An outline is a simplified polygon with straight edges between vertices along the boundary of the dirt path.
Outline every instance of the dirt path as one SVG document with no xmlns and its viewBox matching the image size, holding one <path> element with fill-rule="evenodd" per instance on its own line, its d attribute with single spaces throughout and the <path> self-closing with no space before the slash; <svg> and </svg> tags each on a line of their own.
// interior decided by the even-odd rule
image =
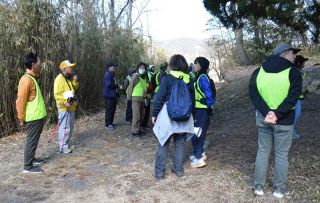
<svg viewBox="0 0 320 203">
<path fill-rule="evenodd" d="M 123 108 L 117 111 L 115 122 L 119 126 L 113 131 L 106 131 L 103 126 L 104 114 L 100 113 L 77 120 L 73 139 L 78 148 L 71 154 L 63 155 L 58 153 L 56 142 L 48 144 L 48 131 L 43 132 L 37 152 L 37 156 L 44 157 L 48 160 L 44 166 L 45 173 L 41 175 L 27 175 L 21 173 L 23 160 L 24 135 L 18 134 L 0 140 L 0 202 L 121 202 L 279 202 L 272 197 L 271 190 L 271 179 L 265 190 L 267 194 L 262 198 L 254 197 L 251 190 L 252 175 L 257 147 L 257 133 L 254 123 L 254 108 L 245 100 L 238 107 L 216 111 L 208 133 L 209 147 L 206 151 L 208 155 L 207 166 L 201 169 L 192 169 L 187 157 L 191 152 L 191 143 L 187 143 L 185 167 L 185 176 L 181 178 L 176 177 L 170 170 L 171 160 L 168 161 L 166 179 L 157 182 L 153 176 L 154 157 L 157 142 L 150 129 L 144 138 L 133 138 L 130 134 L 130 126 L 125 124 Z M 304 113 L 300 124 L 300 131 L 303 137 L 300 141 L 294 142 L 291 150 L 290 163 L 289 186 L 292 193 L 289 197 L 281 202 L 320 202 L 319 173 L 320 163 L 319 112 L 319 97 L 316 97 L 303 109 Z"/>
</svg>

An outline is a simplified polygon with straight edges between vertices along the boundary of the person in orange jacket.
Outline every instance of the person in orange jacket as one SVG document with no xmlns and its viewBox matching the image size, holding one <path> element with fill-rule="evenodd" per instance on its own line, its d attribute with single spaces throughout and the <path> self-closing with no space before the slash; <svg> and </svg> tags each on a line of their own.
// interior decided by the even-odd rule
<svg viewBox="0 0 320 203">
<path fill-rule="evenodd" d="M 24 153 L 24 166 L 23 173 L 31 173 L 36 174 L 42 172 L 42 168 L 36 167 L 45 161 L 41 159 L 35 158 L 35 155 L 38 144 L 39 139 L 43 129 L 44 124 L 44 120 L 47 114 L 43 97 L 39 86 L 38 81 L 40 75 L 41 63 L 40 59 L 37 54 L 30 53 L 25 56 L 24 63 L 25 67 L 27 68 L 25 74 L 21 78 L 19 82 L 16 104 L 16 108 L 20 125 L 26 127 L 27 133 L 25 148 Z"/>
</svg>

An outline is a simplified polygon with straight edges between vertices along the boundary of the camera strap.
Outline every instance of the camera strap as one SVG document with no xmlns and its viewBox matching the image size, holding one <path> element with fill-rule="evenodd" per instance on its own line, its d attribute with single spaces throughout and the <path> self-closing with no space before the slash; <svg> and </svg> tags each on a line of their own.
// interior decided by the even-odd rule
<svg viewBox="0 0 320 203">
<path fill-rule="evenodd" d="M 72 89 L 68 82 L 68 79 L 64 76 L 65 79 L 68 86 L 71 91 L 74 91 L 73 88 Z"/>
</svg>

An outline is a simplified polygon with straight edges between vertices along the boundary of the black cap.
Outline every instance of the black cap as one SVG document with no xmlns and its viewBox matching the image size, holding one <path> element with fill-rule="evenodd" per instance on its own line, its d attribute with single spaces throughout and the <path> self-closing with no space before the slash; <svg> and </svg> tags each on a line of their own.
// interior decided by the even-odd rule
<svg viewBox="0 0 320 203">
<path fill-rule="evenodd" d="M 106 68 L 113 67 L 111 66 L 116 67 L 118 66 L 118 65 L 111 62 L 110 62 L 106 64 Z"/>
<path fill-rule="evenodd" d="M 201 72 L 206 72 L 209 68 L 209 64 L 210 64 L 209 60 L 204 57 L 197 57 L 194 62 L 194 63 L 198 63 L 201 67 Z"/>
</svg>

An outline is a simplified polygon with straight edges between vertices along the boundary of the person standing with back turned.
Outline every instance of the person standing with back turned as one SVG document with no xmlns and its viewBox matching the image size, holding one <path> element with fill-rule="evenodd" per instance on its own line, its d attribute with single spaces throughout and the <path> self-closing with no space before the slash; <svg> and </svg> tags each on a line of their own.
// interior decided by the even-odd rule
<svg viewBox="0 0 320 203">
<path fill-rule="evenodd" d="M 166 166 L 169 144 L 172 137 L 174 140 L 174 150 L 172 171 L 179 177 L 184 176 L 184 166 L 183 166 L 185 150 L 186 133 L 175 133 L 184 131 L 180 129 L 184 129 L 186 125 L 192 124 L 192 131 L 193 129 L 193 119 L 191 123 L 183 121 L 183 122 L 176 121 L 174 126 L 161 126 L 161 128 L 166 129 L 170 129 L 169 131 L 173 133 L 163 145 L 159 143 L 157 148 L 155 164 L 155 178 L 158 180 L 165 178 Z M 174 86 L 177 80 L 181 80 L 188 86 L 190 85 L 190 78 L 187 73 L 188 67 L 186 60 L 183 56 L 178 54 L 179 55 L 173 55 L 170 59 L 169 65 L 170 69 L 170 73 L 164 76 L 161 81 L 160 87 L 154 102 L 154 108 L 152 114 L 152 123 L 155 124 L 159 122 L 159 126 L 163 123 L 163 119 L 170 119 L 170 117 L 165 117 L 161 118 L 159 115 L 165 104 L 167 104 L 170 98 L 173 91 Z M 191 96 L 189 94 L 190 98 L 190 106 L 192 106 Z M 187 87 L 189 92 L 191 91 L 191 87 Z M 183 97 L 183 95 L 174 95 L 178 97 Z"/>
<path fill-rule="evenodd" d="M 274 50 L 274 54 L 265 61 L 262 66 L 254 71 L 251 77 L 249 87 L 249 94 L 253 104 L 256 109 L 256 125 L 258 129 L 258 150 L 256 158 L 253 187 L 255 195 L 261 196 L 264 195 L 263 188 L 265 184 L 268 166 L 269 158 L 273 144 L 275 151 L 275 164 L 273 186 L 273 196 L 280 198 L 288 194 L 286 183 L 288 174 L 288 168 L 289 164 L 288 159 L 289 150 L 292 142 L 293 126 L 295 115 L 294 107 L 301 93 L 302 87 L 302 80 L 301 73 L 293 65 L 296 55 L 300 50 L 292 47 L 289 43 L 279 43 Z"/>
</svg>

